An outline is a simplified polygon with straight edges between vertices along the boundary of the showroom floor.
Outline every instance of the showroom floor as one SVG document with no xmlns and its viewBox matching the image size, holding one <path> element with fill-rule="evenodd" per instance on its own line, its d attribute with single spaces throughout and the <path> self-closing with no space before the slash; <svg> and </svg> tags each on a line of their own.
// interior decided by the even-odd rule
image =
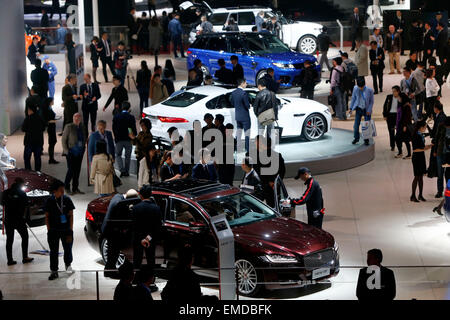
<svg viewBox="0 0 450 320">
<path fill-rule="evenodd" d="M 324 299 L 355 299 L 355 292 L 358 268 L 365 265 L 365 257 L 368 249 L 381 248 L 384 254 L 384 265 L 393 266 L 397 281 L 397 299 L 449 299 L 450 261 L 450 225 L 442 218 L 433 213 L 432 208 L 440 202 L 433 197 L 436 192 L 436 180 L 425 178 L 424 195 L 428 202 L 415 203 L 409 202 L 412 168 L 410 160 L 394 159 L 394 153 L 389 150 L 386 126 L 383 121 L 377 121 L 376 155 L 375 160 L 363 166 L 342 172 L 316 176 L 323 189 L 326 212 L 323 228 L 334 236 L 339 243 L 342 269 L 339 275 L 327 283 L 311 288 L 273 291 L 265 293 L 261 298 Z M 92 187 L 87 187 L 85 162 L 82 170 L 81 187 L 87 194 L 73 197 L 76 208 L 75 213 L 74 256 L 73 269 L 86 271 L 72 276 L 62 275 L 60 279 L 52 282 L 47 281 L 49 262 L 48 256 L 32 255 L 36 262 L 26 265 L 6 266 L 5 237 L 0 235 L 0 287 L 6 299 L 96 299 L 95 271 L 103 269 L 99 254 L 89 247 L 83 233 L 85 210 L 88 202 L 95 198 Z M 400 83 L 401 75 L 385 75 L 385 93 L 375 96 L 375 118 L 381 120 L 381 111 L 385 96 L 392 85 Z M 61 155 L 61 146 L 58 142 L 56 150 L 60 164 L 53 166 L 47 165 L 48 155 L 43 156 L 43 171 L 63 180 L 66 168 Z M 18 161 L 18 166 L 22 168 L 22 133 L 18 131 L 9 138 L 8 149 Z M 100 272 L 99 277 L 100 299 L 111 299 L 117 281 L 104 279 Z M 292 179 L 286 179 L 286 184 L 292 197 L 303 193 L 304 186 Z M 178 75 L 177 88 L 185 83 L 186 78 L 183 60 L 176 60 L 175 65 Z M 46 231 L 44 226 L 32 229 L 41 242 L 46 246 Z M 122 192 L 136 185 L 136 177 L 123 178 Z M 333 122 L 334 128 L 352 129 L 353 121 Z M 103 95 L 100 106 L 106 101 L 111 87 L 110 83 L 101 85 Z M 138 115 L 138 98 L 136 92 L 131 92 L 133 114 Z M 20 261 L 20 237 L 16 235 L 14 250 L 16 260 Z M 443 86 L 444 105 L 450 104 L 450 88 Z M 306 221 L 305 207 L 298 207 L 297 219 Z M 38 242 L 30 235 L 30 251 L 40 249 Z M 99 117 L 111 122 L 111 112 L 99 112 Z M 213 287 L 203 287 L 203 293 L 217 294 L 217 289 Z M 141 58 L 136 56 L 130 65 L 134 71 Z M 157 279 L 159 289 L 164 288 L 165 280 Z M 60 84 L 55 105 L 60 106 Z M 297 95 L 297 90 L 288 90 L 284 95 Z M 321 92 L 329 89 L 324 85 L 320 85 Z M 56 107 L 57 112 L 62 114 L 62 108 Z M 160 299 L 159 292 L 153 296 Z M 159 61 L 165 61 L 163 55 Z M 99 72 L 99 81 L 103 78 Z M 447 105 L 446 111 L 450 113 Z"/>
</svg>

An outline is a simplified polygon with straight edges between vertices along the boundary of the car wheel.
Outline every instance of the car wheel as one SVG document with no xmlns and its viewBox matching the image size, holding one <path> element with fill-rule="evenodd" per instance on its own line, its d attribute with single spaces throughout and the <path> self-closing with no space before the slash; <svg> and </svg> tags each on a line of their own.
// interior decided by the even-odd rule
<svg viewBox="0 0 450 320">
<path fill-rule="evenodd" d="M 258 276 L 258 272 L 254 266 L 250 261 L 244 259 L 240 259 L 235 262 L 235 264 L 237 275 L 237 283 L 239 294 L 247 296 L 255 296 L 260 290 L 262 286 L 259 282 L 261 277 Z"/>
<path fill-rule="evenodd" d="M 104 262 L 107 263 L 108 244 L 108 242 L 106 238 L 101 241 L 100 250 L 101 255 Z"/>
<path fill-rule="evenodd" d="M 301 37 L 297 45 L 297 51 L 306 54 L 313 54 L 316 52 L 317 46 L 316 38 L 312 35 L 306 35 L 302 37 Z"/>
<path fill-rule="evenodd" d="M 267 73 L 267 70 L 263 69 L 264 70 L 260 70 L 257 74 L 255 84 L 256 87 L 257 85 L 259 80 L 264 77 Z"/>
<path fill-rule="evenodd" d="M 325 118 L 321 115 L 316 113 L 309 115 L 305 120 L 303 124 L 302 135 L 306 140 L 311 141 L 317 140 L 321 138 L 324 134 L 326 132 L 326 128 L 327 126 Z"/>
</svg>

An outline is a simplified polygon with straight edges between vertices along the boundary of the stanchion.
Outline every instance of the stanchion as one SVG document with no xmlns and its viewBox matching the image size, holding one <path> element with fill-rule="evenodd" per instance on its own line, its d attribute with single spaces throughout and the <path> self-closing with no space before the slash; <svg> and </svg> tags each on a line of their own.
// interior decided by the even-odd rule
<svg viewBox="0 0 450 320">
<path fill-rule="evenodd" d="M 97 301 L 101 300 L 100 299 L 99 294 L 99 275 L 97 270 L 96 272 L 96 293 Z"/>
</svg>

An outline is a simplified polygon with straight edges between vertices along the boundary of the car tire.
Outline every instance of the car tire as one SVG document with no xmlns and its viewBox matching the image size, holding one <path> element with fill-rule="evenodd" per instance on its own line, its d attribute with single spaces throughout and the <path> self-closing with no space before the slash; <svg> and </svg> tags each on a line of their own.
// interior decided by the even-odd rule
<svg viewBox="0 0 450 320">
<path fill-rule="evenodd" d="M 262 280 L 262 275 L 260 271 L 256 270 L 254 264 L 248 260 L 244 259 L 238 259 L 235 263 L 236 270 L 237 274 L 237 283 L 239 294 L 242 295 L 252 297 L 256 296 L 260 292 L 264 285 L 258 283 Z"/>
<path fill-rule="evenodd" d="M 311 35 L 307 34 L 309 35 L 305 35 L 300 38 L 297 44 L 297 51 L 301 53 L 314 55 L 316 53 L 317 47 L 317 40 L 315 36 Z"/>
<path fill-rule="evenodd" d="M 108 242 L 106 238 L 103 238 L 100 244 L 100 252 L 103 260 L 106 265 L 107 262 L 107 258 L 108 246 Z"/>
<path fill-rule="evenodd" d="M 325 118 L 321 115 L 317 113 L 313 113 L 308 116 L 303 123 L 303 126 L 301 136 L 308 141 L 314 141 L 319 139 L 323 137 L 323 136 L 327 130 L 327 123 Z"/>
<path fill-rule="evenodd" d="M 263 69 L 259 71 L 256 76 L 255 82 L 255 86 L 259 85 L 258 84 L 258 80 L 259 80 L 267 74 L 267 70 L 265 69 Z"/>
</svg>

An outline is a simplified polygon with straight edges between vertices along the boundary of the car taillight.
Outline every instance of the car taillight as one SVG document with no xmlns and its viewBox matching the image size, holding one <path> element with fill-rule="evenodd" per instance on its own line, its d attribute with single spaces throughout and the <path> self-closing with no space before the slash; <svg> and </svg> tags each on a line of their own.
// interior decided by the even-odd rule
<svg viewBox="0 0 450 320">
<path fill-rule="evenodd" d="M 445 192 L 444 196 L 445 194 L 445 197 L 450 197 L 450 190 L 448 189 L 446 189 Z"/>
<path fill-rule="evenodd" d="M 147 114 L 146 113 L 142 113 L 141 116 L 142 118 L 146 118 L 147 116 Z"/>
<path fill-rule="evenodd" d="M 94 218 L 92 214 L 87 210 L 86 211 L 86 220 L 88 220 L 94 222 Z"/>
<path fill-rule="evenodd" d="M 161 122 L 170 123 L 184 123 L 189 122 L 189 121 L 183 118 L 175 117 L 168 117 L 158 116 L 158 118 Z"/>
<path fill-rule="evenodd" d="M 188 50 L 187 52 L 187 56 L 188 55 L 192 54 L 192 51 Z"/>
</svg>

